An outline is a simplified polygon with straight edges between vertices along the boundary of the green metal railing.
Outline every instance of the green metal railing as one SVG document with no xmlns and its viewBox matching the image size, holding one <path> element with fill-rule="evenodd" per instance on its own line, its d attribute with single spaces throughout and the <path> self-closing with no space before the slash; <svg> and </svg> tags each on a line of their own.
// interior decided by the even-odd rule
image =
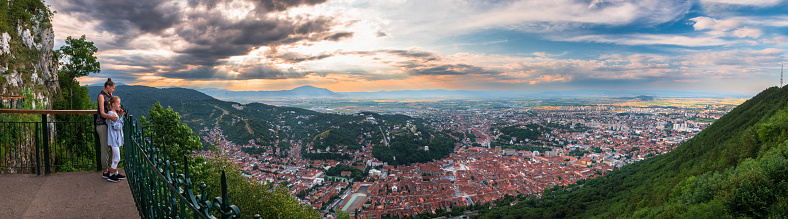
<svg viewBox="0 0 788 219">
<path fill-rule="evenodd" d="M 86 115 L 95 114 L 96 110 L 36 110 L 0 109 L 0 173 L 34 173 L 39 174 L 44 173 L 48 174 L 53 171 L 73 171 L 95 169 L 99 171 L 101 167 L 99 162 L 100 152 L 99 145 L 96 134 L 94 122 Z M 17 118 L 25 114 L 41 114 L 40 121 L 15 122 L 8 118 Z M 84 121 L 49 121 L 50 115 L 56 115 Z M 36 116 L 26 116 L 31 119 Z M 16 117 L 9 116 L 16 113 Z"/>
<path fill-rule="evenodd" d="M 121 153 L 129 186 L 139 213 L 142 218 L 218 218 L 236 218 L 240 216 L 240 208 L 229 204 L 227 181 L 224 170 L 221 175 L 221 186 L 222 196 L 211 199 L 206 195 L 207 187 L 204 182 L 199 184 L 199 194 L 194 191 L 188 168 L 188 160 L 184 156 L 182 166 L 167 158 L 167 153 L 156 148 L 134 121 L 132 116 L 125 116 L 124 121 L 124 146 Z M 49 115 L 65 114 L 66 117 L 76 114 L 95 114 L 96 110 L 34 110 L 0 109 L 0 173 L 49 173 L 53 171 L 90 169 L 95 164 L 95 170 L 101 170 L 100 161 L 100 148 L 93 121 L 49 122 Z M 4 120 L 6 114 L 41 114 L 41 122 L 12 122 Z M 179 166 L 183 171 L 179 175 Z"/>
<path fill-rule="evenodd" d="M 126 116 L 124 125 L 125 141 L 124 151 L 126 163 L 125 170 L 128 182 L 141 218 L 216 218 L 215 214 L 222 218 L 236 218 L 240 216 L 240 211 L 238 207 L 229 204 L 226 176 L 224 170 L 221 175 L 221 185 L 222 197 L 215 197 L 212 202 L 206 194 L 206 183 L 199 183 L 199 195 L 193 189 L 194 185 L 191 180 L 188 166 L 188 159 L 184 156 L 182 165 L 168 159 L 166 151 L 161 151 L 151 143 L 150 138 L 146 138 L 142 129 L 138 128 L 138 124 L 133 122 L 133 116 Z"/>
</svg>

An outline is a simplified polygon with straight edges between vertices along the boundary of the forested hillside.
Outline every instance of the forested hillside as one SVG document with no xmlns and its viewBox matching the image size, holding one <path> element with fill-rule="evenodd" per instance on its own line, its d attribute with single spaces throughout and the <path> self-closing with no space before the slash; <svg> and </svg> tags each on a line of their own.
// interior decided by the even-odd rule
<svg viewBox="0 0 788 219">
<path fill-rule="evenodd" d="M 137 86 L 117 85 L 113 95 L 121 97 L 124 106 L 129 114 L 137 116 L 147 115 L 148 111 L 154 103 L 159 102 L 165 108 L 170 106 L 175 109 L 180 108 L 183 103 L 190 102 L 215 99 L 209 96 L 194 90 L 182 88 L 153 88 L 145 86 Z M 98 93 L 104 88 L 101 86 L 88 86 L 91 101 L 95 103 Z"/>
<path fill-rule="evenodd" d="M 373 155 L 383 161 L 393 164 L 406 164 L 436 160 L 446 157 L 453 151 L 456 140 L 441 132 L 435 132 L 426 128 L 423 120 L 403 115 L 383 115 L 369 112 L 352 115 L 344 115 L 321 113 L 294 107 L 281 107 L 258 103 L 242 104 L 218 100 L 195 90 L 180 88 L 156 88 L 141 86 L 130 86 L 118 85 L 113 95 L 121 97 L 123 106 L 128 110 L 129 114 L 139 118 L 147 115 L 152 104 L 159 102 L 165 108 L 170 107 L 181 116 L 182 121 L 197 133 L 204 128 L 212 128 L 217 125 L 222 128 L 225 138 L 237 144 L 246 144 L 253 139 L 257 145 L 277 147 L 284 151 L 291 148 L 282 141 L 300 141 L 305 144 L 311 143 L 313 148 L 303 147 L 300 152 L 305 158 L 318 159 L 351 160 L 351 154 L 365 146 L 374 146 Z M 93 99 L 103 87 L 90 86 L 90 94 Z M 384 129 L 389 140 L 383 142 Z M 424 146 L 429 146 L 429 151 L 424 151 Z"/>
<path fill-rule="evenodd" d="M 788 141 L 788 88 L 771 87 L 736 108 L 690 140 L 668 153 L 626 166 L 603 177 L 587 180 L 581 180 L 569 186 L 559 186 L 544 190 L 541 198 L 530 198 L 515 205 L 481 212 L 480 218 L 618 218 L 674 218 L 756 217 L 783 218 L 788 217 Z"/>
<path fill-rule="evenodd" d="M 373 156 L 392 165 L 409 165 L 413 163 L 423 163 L 441 159 L 448 156 L 453 152 L 454 146 L 457 141 L 444 132 L 436 132 L 425 127 L 422 120 L 415 120 L 411 121 L 403 121 L 393 131 L 386 133 L 386 137 L 389 141 L 389 145 L 380 144 L 373 147 Z"/>
</svg>

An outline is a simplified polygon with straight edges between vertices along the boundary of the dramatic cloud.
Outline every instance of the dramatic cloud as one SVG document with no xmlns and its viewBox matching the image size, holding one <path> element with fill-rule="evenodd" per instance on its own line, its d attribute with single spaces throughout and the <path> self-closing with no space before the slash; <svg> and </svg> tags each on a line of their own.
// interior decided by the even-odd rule
<svg viewBox="0 0 788 219">
<path fill-rule="evenodd" d="M 624 26 L 628 25 L 651 26 L 677 21 L 683 18 L 693 6 L 693 0 L 637 0 L 591 1 L 559 0 L 549 1 L 529 0 L 485 1 L 480 0 L 464 1 L 460 0 L 438 1 L 405 1 L 377 1 L 353 5 L 360 6 L 366 15 L 363 19 L 380 19 L 388 36 L 411 39 L 419 39 L 431 42 L 447 36 L 494 29 L 510 29 L 533 33 L 548 33 L 581 30 L 595 27 Z"/>
<path fill-rule="evenodd" d="M 86 83 L 102 82 L 97 77 L 113 77 L 126 83 L 155 86 L 217 87 L 238 90 L 280 90 L 308 84 L 343 91 L 426 89 L 528 90 L 592 89 L 721 89 L 722 85 L 748 84 L 743 92 L 754 92 L 765 86 L 788 47 L 786 1 L 670 0 L 554 0 L 511 0 L 499 1 L 465 0 L 423 1 L 412 0 L 376 1 L 277 0 L 183 0 L 151 1 L 56 0 L 50 3 L 56 12 L 54 25 L 58 45 L 67 36 L 87 35 L 99 48 L 102 73 L 79 79 Z"/>
<path fill-rule="evenodd" d="M 302 54 L 291 52 L 288 52 L 279 54 L 271 53 L 266 54 L 269 59 L 291 64 L 295 64 L 308 61 L 312 61 L 325 59 L 334 56 L 334 54 L 324 53 L 319 55 L 313 56 Z"/>
<path fill-rule="evenodd" d="M 498 74 L 501 72 L 490 71 L 483 68 L 467 64 L 458 63 L 451 60 L 445 60 L 438 54 L 432 52 L 410 49 L 412 50 L 389 50 L 363 51 L 348 53 L 346 54 L 351 54 L 365 56 L 374 56 L 382 54 L 392 55 L 404 59 L 397 61 L 385 61 L 383 62 L 398 68 L 403 72 L 411 75 L 420 76 L 460 75 L 468 75 L 472 74 L 481 75 L 491 75 Z"/>
<path fill-rule="evenodd" d="M 416 75 L 459 75 L 476 74 L 485 73 L 489 72 L 481 68 L 465 64 L 455 64 L 433 65 L 421 65 L 414 63 L 404 62 L 406 63 L 402 63 L 401 67 L 411 74 Z"/>
<path fill-rule="evenodd" d="M 175 46 L 170 48 L 173 54 L 164 68 L 158 68 L 153 65 L 146 65 L 142 59 L 135 63 L 145 69 L 160 72 L 162 77 L 189 79 L 199 78 L 232 79 L 241 80 L 253 78 L 275 78 L 304 77 L 289 69 L 280 69 L 272 65 L 252 66 L 242 65 L 232 66 L 224 61 L 230 57 L 244 55 L 260 47 L 277 47 L 305 42 L 336 41 L 352 37 L 354 33 L 343 31 L 332 31 L 332 27 L 338 25 L 332 18 L 326 17 L 294 16 L 296 17 L 277 16 L 277 13 L 294 7 L 320 4 L 325 1 L 283 1 L 193 0 L 186 2 L 149 0 L 131 1 L 76 0 L 78 1 L 59 1 L 55 3 L 60 12 L 67 16 L 73 16 L 84 22 L 100 21 L 94 31 L 111 33 L 116 41 L 104 43 L 108 49 L 155 49 L 138 47 Z M 149 39 L 151 35 L 167 37 L 165 39 Z M 140 45 L 139 39 L 148 39 L 147 45 Z"/>
</svg>

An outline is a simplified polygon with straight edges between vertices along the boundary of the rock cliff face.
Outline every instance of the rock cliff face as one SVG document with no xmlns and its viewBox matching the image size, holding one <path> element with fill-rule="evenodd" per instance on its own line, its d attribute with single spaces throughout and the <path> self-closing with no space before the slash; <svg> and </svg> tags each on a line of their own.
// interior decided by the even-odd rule
<svg viewBox="0 0 788 219">
<path fill-rule="evenodd" d="M 0 4 L 0 98 L 5 100 L 0 101 L 0 108 L 23 109 L 52 109 L 56 97 L 60 96 L 58 77 L 58 60 L 53 50 L 54 42 L 54 33 L 50 22 L 53 14 L 44 4 L 41 0 L 2 0 Z M 13 127 L 4 125 L 2 133 L 14 132 L 14 135 L 5 135 L 3 139 L 4 147 L 0 147 L 0 163 L 12 167 L 36 165 L 34 156 L 25 154 L 36 150 L 35 145 L 26 140 L 36 138 L 30 133 L 38 133 L 30 126 Z M 40 121 L 38 115 L 24 114 L 1 114 L 3 121 Z M 33 168 L 0 168 L 0 173 L 32 173 Z M 49 139 L 45 140 L 53 144 L 56 133 L 56 126 L 49 126 Z M 47 116 L 50 123 L 55 120 L 55 116 Z M 55 163 L 55 156 L 52 156 L 50 162 Z M 24 97 L 18 98 L 7 99 L 10 97 Z"/>
<path fill-rule="evenodd" d="M 15 96 L 25 96 L 24 100 L 3 100 L 0 104 L 6 108 L 18 108 L 51 109 L 53 104 L 53 97 L 56 97 L 59 91 L 57 71 L 59 62 L 53 52 L 54 40 L 54 33 L 50 21 L 53 13 L 41 2 L 37 0 L 28 0 L 26 1 L 1 1 L 0 6 L 0 11 L 6 14 L 0 20 L 0 76 L 0 96 L 4 97 Z"/>
</svg>

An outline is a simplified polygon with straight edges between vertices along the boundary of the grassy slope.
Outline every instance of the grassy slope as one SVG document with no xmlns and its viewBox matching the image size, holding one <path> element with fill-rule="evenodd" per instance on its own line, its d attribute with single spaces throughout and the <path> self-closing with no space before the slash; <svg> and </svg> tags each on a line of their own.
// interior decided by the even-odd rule
<svg viewBox="0 0 788 219">
<path fill-rule="evenodd" d="M 531 199 L 512 207 L 483 212 L 482 218 L 519 217 L 598 217 L 602 218 L 621 217 L 630 217 L 640 210 L 640 216 L 666 205 L 673 206 L 682 194 L 684 188 L 693 181 L 688 179 L 705 174 L 729 172 L 747 158 L 758 158 L 767 155 L 767 151 L 786 140 L 788 129 L 785 108 L 788 101 L 788 89 L 772 87 L 745 102 L 692 139 L 666 154 L 626 166 L 603 177 L 577 182 L 584 185 L 571 185 L 564 188 L 552 188 L 545 191 L 542 199 Z M 777 197 L 778 202 L 785 203 L 785 196 Z M 687 211 L 679 209 L 675 214 L 683 214 Z M 728 214 L 737 215 L 729 210 Z"/>
</svg>

